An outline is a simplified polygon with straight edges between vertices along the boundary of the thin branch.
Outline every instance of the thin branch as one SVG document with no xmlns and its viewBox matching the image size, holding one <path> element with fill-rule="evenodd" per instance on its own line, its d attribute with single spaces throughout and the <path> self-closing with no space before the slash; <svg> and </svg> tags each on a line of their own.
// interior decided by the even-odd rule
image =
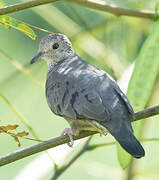
<svg viewBox="0 0 159 180">
<path fill-rule="evenodd" d="M 128 167 L 126 180 L 131 180 L 133 176 L 132 171 L 132 170 L 134 167 L 134 162 L 135 162 L 134 159 L 131 159 L 129 167 Z M 135 164 L 135 165 L 136 165 L 137 164 Z"/>
<path fill-rule="evenodd" d="M 3 15 L 19 11 L 30 8 L 37 6 L 42 5 L 53 2 L 55 2 L 58 0 L 33 0 L 29 1 L 20 3 L 17 3 L 12 5 L 6 6 L 2 8 L 0 8 L 0 15 Z"/>
<path fill-rule="evenodd" d="M 59 137 L 53 138 L 47 141 L 42 142 L 38 144 L 31 146 L 15 152 L 7 155 L 5 156 L 0 157 L 0 166 L 2 166 L 10 163 L 23 158 L 34 154 L 40 152 L 41 152 L 50 148 L 52 148 L 63 144 L 69 142 L 69 140 L 68 136 L 61 136 Z M 74 140 L 80 139 L 97 133 L 98 132 L 83 132 L 79 135 L 74 137 Z"/>
<path fill-rule="evenodd" d="M 4 99 L 3 100 L 9 107 L 16 115 L 22 123 L 31 133 L 35 139 L 39 139 L 36 133 L 33 128 L 32 128 L 30 124 L 28 124 L 28 123 L 23 116 L 13 104 L 0 92 L 0 98 Z"/>
<path fill-rule="evenodd" d="M 15 152 L 7 155 L 5 156 L 0 157 L 0 166 L 2 166 L 10 163 L 28 156 L 32 155 L 36 153 L 41 152 L 50 148 L 52 148 L 63 144 L 69 142 L 69 140 L 68 136 L 62 136 L 58 137 L 51 139 L 47 141 L 42 142 L 36 145 L 31 146 Z M 159 114 L 159 106 L 154 106 L 156 107 L 149 108 L 139 112 L 135 113 L 135 118 L 137 118 L 131 121 L 135 121 L 146 117 L 146 118 Z M 82 138 L 96 134 L 98 132 L 93 132 L 90 131 L 86 132 L 81 132 L 78 136 L 74 136 L 74 140 L 80 139 Z M 148 114 L 145 117 L 144 113 Z"/>
<path fill-rule="evenodd" d="M 144 119 L 155 115 L 159 114 L 159 105 L 157 106 L 156 106 L 149 108 L 143 110 L 135 113 L 135 116 L 133 121 L 136 121 L 140 119 Z"/>
<path fill-rule="evenodd" d="M 1 49 L 0 50 L 0 56 L 4 56 L 6 60 L 8 60 L 14 67 L 25 75 L 30 78 L 37 84 L 44 88 L 44 83 L 39 80 L 34 76 L 30 70 L 26 68 L 16 60 L 11 57 L 5 52 Z M 16 20 L 18 21 L 24 24 L 27 24 L 22 22 L 21 22 L 22 21 Z M 30 27 L 33 25 L 29 25 Z"/>
<path fill-rule="evenodd" d="M 91 139 L 91 136 L 85 143 L 80 151 L 65 165 L 60 168 L 56 170 L 54 175 L 51 179 L 51 180 L 55 180 L 69 167 L 82 155 L 86 152 L 89 151 L 96 150 L 94 149 L 99 148 L 105 146 L 115 145 L 116 143 L 115 141 L 111 142 L 104 143 L 98 144 L 89 145 L 89 143 Z M 150 142 L 155 141 L 159 141 L 159 138 L 141 138 L 140 141 Z"/>
<path fill-rule="evenodd" d="M 91 139 L 91 138 L 90 136 L 84 144 L 82 148 L 69 162 L 65 165 L 61 167 L 61 168 L 56 170 L 54 175 L 51 179 L 51 180 L 55 180 L 66 170 L 78 159 L 81 155 L 89 149 L 89 145 L 88 145 Z"/>
<path fill-rule="evenodd" d="M 63 166 L 59 169 L 56 170 L 54 176 L 50 179 L 52 180 L 56 180 L 66 169 L 67 171 L 67 168 L 71 166 L 75 161 L 76 160 L 83 154 L 88 151 L 91 151 L 104 146 L 108 146 L 115 145 L 116 143 L 115 141 L 111 142 L 104 143 L 98 144 L 89 145 L 89 143 L 91 139 L 90 140 L 91 136 L 85 143 L 81 150 L 69 161 L 69 163 L 64 166 Z M 140 141 L 148 142 L 159 141 L 159 138 L 141 138 Z"/>
<path fill-rule="evenodd" d="M 40 141 L 39 137 L 38 136 L 35 131 L 29 123 L 28 125 L 28 123 L 24 118 L 22 115 L 13 104 L 11 104 L 9 100 L 0 92 L 0 98 L 2 98 L 7 104 L 10 108 L 17 116 L 24 125 L 30 132 L 35 139 L 36 141 Z M 47 155 L 48 155 L 52 162 L 55 168 L 56 164 L 53 159 L 50 155 L 48 151 L 45 151 Z M 30 139 L 32 138 L 22 137 L 26 139 Z"/>
<path fill-rule="evenodd" d="M 91 8 L 99 10 L 106 12 L 108 12 L 115 15 L 120 16 L 124 15 L 125 16 L 129 16 L 143 18 L 153 20 L 155 20 L 159 18 L 159 15 L 156 14 L 155 11 L 147 11 L 135 10 L 126 8 L 122 8 L 115 5 L 110 5 L 103 1 L 96 1 L 96 2 L 92 0 L 62 0 L 66 2 L 69 2 L 77 4 Z M 63 1 L 59 0 L 32 0 L 30 1 L 19 3 L 1 8 L 0 9 L 0 15 L 8 14 L 11 13 L 34 7 L 37 6 L 46 4 L 55 2 Z"/>
</svg>

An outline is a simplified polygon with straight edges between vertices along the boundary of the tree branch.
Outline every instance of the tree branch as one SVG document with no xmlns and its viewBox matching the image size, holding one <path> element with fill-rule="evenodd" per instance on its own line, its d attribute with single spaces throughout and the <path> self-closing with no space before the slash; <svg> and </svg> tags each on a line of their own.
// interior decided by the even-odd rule
<svg viewBox="0 0 159 180">
<path fill-rule="evenodd" d="M 52 148 L 63 144 L 69 142 L 69 140 L 68 136 L 62 136 L 58 137 L 51 139 L 47 141 L 42 142 L 36 145 L 31 146 L 18 151 L 12 153 L 5 156 L 0 157 L 0 166 L 2 166 L 10 163 L 28 156 L 35 154 L 39 152 L 41 152 L 50 148 Z M 154 106 L 156 107 L 152 107 L 139 112 L 135 113 L 135 119 L 131 121 L 134 121 L 139 120 L 143 118 L 146 118 L 159 114 L 159 106 Z M 86 132 L 81 132 L 78 136 L 74 136 L 74 140 L 80 139 L 82 138 L 96 134 L 98 132 L 93 132 L 90 131 Z"/>
<path fill-rule="evenodd" d="M 143 110 L 135 113 L 135 116 L 133 121 L 137 121 L 138 120 L 147 118 L 155 115 L 159 114 L 159 105 L 149 108 Z"/>
<path fill-rule="evenodd" d="M 2 166 L 10 163 L 23 158 L 37 153 L 55 147 L 63 144 L 69 142 L 69 140 L 70 140 L 68 136 L 58 136 L 60 137 L 53 138 L 47 141 L 44 141 L 40 143 L 23 149 L 12 153 L 5 156 L 0 157 L 0 166 Z M 74 136 L 74 140 L 80 139 L 97 133 L 98 132 L 83 132 L 77 136 Z"/>
<path fill-rule="evenodd" d="M 91 138 L 90 136 L 84 144 L 82 148 L 69 162 L 65 165 L 61 167 L 61 168 L 56 170 L 52 178 L 51 179 L 51 180 L 55 180 L 66 170 L 78 159 L 81 155 L 89 149 L 89 143 L 91 139 Z"/>
<path fill-rule="evenodd" d="M 63 174 L 63 172 L 69 168 L 75 161 L 76 160 L 83 154 L 88 151 L 91 151 L 97 149 L 95 148 L 99 148 L 105 146 L 115 145 L 116 144 L 115 140 L 114 142 L 108 142 L 99 144 L 95 144 L 91 145 L 89 143 L 91 139 L 91 136 L 84 144 L 82 148 L 68 163 L 60 168 L 56 170 L 52 178 L 50 179 L 52 180 L 56 180 L 59 176 Z M 159 141 L 159 138 L 141 138 L 140 141 L 150 142 L 155 141 Z"/>
<path fill-rule="evenodd" d="M 109 5 L 103 1 L 100 1 L 96 2 L 92 0 L 64 0 L 62 1 L 68 2 L 74 3 L 77 4 L 91 8 L 99 10 L 106 12 L 108 12 L 115 15 L 120 16 L 124 15 L 125 16 L 130 16 L 135 17 L 144 18 L 148 19 L 153 20 L 159 19 L 159 15 L 156 14 L 155 11 L 147 11 L 135 10 L 126 8 L 122 8 L 115 5 Z M 19 3 L 1 8 L 0 9 L 0 15 L 3 15 L 19 11 L 37 6 L 46 4 L 54 2 L 58 2 L 63 0 L 32 0 L 30 1 Z"/>
</svg>

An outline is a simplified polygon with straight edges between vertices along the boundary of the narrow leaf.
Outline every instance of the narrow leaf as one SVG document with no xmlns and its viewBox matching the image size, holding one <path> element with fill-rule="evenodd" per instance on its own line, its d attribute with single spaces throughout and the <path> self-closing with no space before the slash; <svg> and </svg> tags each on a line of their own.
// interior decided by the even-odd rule
<svg viewBox="0 0 159 180">
<path fill-rule="evenodd" d="M 19 23 L 17 27 L 18 27 L 19 30 L 23 32 L 28 36 L 34 40 L 36 39 L 36 36 L 34 32 L 31 28 L 26 25 L 22 23 Z"/>
<path fill-rule="evenodd" d="M 29 133 L 24 131 L 22 132 L 20 132 L 16 134 L 10 133 L 10 134 L 18 144 L 19 148 L 21 145 L 21 144 L 19 140 L 19 137 L 23 137 L 28 135 Z"/>
<path fill-rule="evenodd" d="M 28 135 L 29 133 L 24 131 L 22 132 L 20 132 L 15 135 L 18 137 L 23 137 Z"/>
<path fill-rule="evenodd" d="M 2 15 L 4 16 L 0 16 L 0 24 L 7 28 L 11 28 L 11 27 L 20 31 L 24 33 L 28 36 L 34 40 L 36 39 L 36 36 L 34 32 L 30 27 L 25 24 L 24 24 L 13 18 L 8 16 Z"/>
<path fill-rule="evenodd" d="M 6 132 L 6 133 L 10 130 L 14 130 L 19 126 L 17 125 L 9 125 L 5 126 L 0 126 L 0 133 L 2 133 Z"/>
<path fill-rule="evenodd" d="M 135 67 L 130 81 L 127 93 L 127 95 L 134 109 L 134 111 L 138 111 L 144 109 L 148 103 L 151 95 L 152 90 L 154 86 L 159 70 L 159 58 L 158 60 L 159 54 L 159 50 L 158 52 L 159 46 L 159 35 L 158 31 L 159 27 L 159 21 L 157 21 L 154 26 L 153 30 L 147 39 L 142 47 L 138 57 L 136 61 Z M 128 166 L 131 161 L 131 156 L 120 147 L 117 144 L 118 158 L 119 162 L 122 168 L 124 169 Z M 142 129 L 143 123 L 142 121 L 134 123 L 133 122 L 133 127 L 135 134 L 137 138 L 140 138 Z"/>
<path fill-rule="evenodd" d="M 19 137 L 23 137 L 28 135 L 30 133 L 23 131 L 24 132 L 20 132 L 16 134 L 12 132 L 9 131 L 15 130 L 18 126 L 19 125 L 8 125 L 6 126 L 0 126 L 0 133 L 4 133 L 9 135 L 14 138 L 14 139 L 18 144 L 18 146 L 21 146 L 19 139 Z"/>
</svg>

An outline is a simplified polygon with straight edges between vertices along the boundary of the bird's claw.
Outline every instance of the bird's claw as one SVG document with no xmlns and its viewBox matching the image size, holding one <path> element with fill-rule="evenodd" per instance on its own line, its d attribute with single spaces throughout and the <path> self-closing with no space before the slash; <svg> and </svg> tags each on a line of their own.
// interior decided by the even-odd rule
<svg viewBox="0 0 159 180">
<path fill-rule="evenodd" d="M 68 136 L 70 140 L 71 141 L 66 144 L 70 147 L 73 147 L 74 142 L 73 137 L 73 133 L 71 128 L 65 128 L 62 132 L 61 134 L 62 136 L 67 135 L 68 135 Z"/>
</svg>

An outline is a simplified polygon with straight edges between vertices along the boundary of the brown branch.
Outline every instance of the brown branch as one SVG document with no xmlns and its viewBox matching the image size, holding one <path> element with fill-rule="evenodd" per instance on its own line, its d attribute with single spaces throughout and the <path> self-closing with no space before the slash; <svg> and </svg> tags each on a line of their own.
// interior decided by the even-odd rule
<svg viewBox="0 0 159 180">
<path fill-rule="evenodd" d="M 159 15 L 154 12 L 156 11 L 136 10 L 135 10 L 127 8 L 122 8 L 115 5 L 110 5 L 104 2 L 105 1 L 100 1 L 96 2 L 92 0 L 64 0 L 62 1 L 69 2 L 77 4 L 91 8 L 99 10 L 106 12 L 108 12 L 115 15 L 120 16 L 124 15 L 125 16 L 130 16 L 135 17 L 144 18 L 148 19 L 153 20 L 159 19 Z M 60 2 L 63 0 L 30 0 L 32 1 L 30 1 L 19 3 L 1 8 L 0 9 L 0 15 L 3 15 L 19 11 L 37 6 L 55 2 Z"/>
<path fill-rule="evenodd" d="M 66 136 L 61 136 L 40 143 L 23 149 L 12 153 L 5 156 L 0 157 L 0 166 L 2 166 L 10 163 L 28 156 L 35 154 L 39 152 L 41 152 L 50 148 L 52 148 L 65 143 L 69 142 L 69 138 Z M 135 121 L 144 118 L 146 118 L 159 114 L 159 106 L 154 106 L 156 107 L 149 108 L 139 112 L 135 113 L 135 119 L 131 121 Z M 82 138 L 96 134 L 98 132 L 93 132 L 90 131 L 86 132 L 81 132 L 78 136 L 74 136 L 74 140 L 80 139 Z"/>
</svg>

